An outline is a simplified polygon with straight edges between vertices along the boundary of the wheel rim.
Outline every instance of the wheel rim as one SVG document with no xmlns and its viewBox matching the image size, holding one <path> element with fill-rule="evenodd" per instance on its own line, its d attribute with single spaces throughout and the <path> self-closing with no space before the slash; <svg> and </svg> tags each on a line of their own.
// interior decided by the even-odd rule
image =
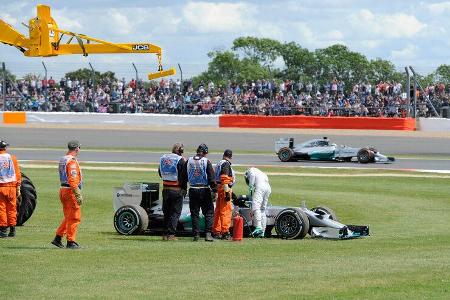
<svg viewBox="0 0 450 300">
<path fill-rule="evenodd" d="M 360 160 L 365 161 L 367 161 L 369 158 L 368 154 L 365 152 L 364 153 L 360 155 Z"/>
<path fill-rule="evenodd" d="M 301 225 L 295 217 L 296 216 L 290 215 L 285 215 L 280 219 L 279 224 L 279 228 L 283 235 L 288 236 L 288 237 L 294 235 L 297 231 L 301 229 Z"/>
<path fill-rule="evenodd" d="M 135 217 L 132 213 L 128 212 L 123 212 L 119 217 L 118 224 L 120 229 L 127 232 L 136 226 L 137 222 Z"/>
<path fill-rule="evenodd" d="M 282 151 L 280 154 L 280 155 L 283 161 L 284 160 L 288 160 L 289 158 L 289 152 L 287 151 Z"/>
</svg>

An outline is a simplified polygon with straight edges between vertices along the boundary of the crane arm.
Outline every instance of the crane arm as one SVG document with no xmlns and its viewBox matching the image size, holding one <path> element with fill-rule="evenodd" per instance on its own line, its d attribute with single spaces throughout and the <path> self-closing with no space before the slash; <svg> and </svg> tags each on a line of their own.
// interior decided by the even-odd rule
<svg viewBox="0 0 450 300">
<path fill-rule="evenodd" d="M 137 53 L 141 54 L 146 53 L 156 54 L 158 63 L 158 72 L 148 74 L 148 79 L 150 80 L 166 76 L 174 75 L 176 72 L 174 68 L 169 69 L 164 71 L 162 65 L 162 50 L 159 46 L 149 43 L 114 43 L 85 35 L 59 29 L 56 23 L 50 13 L 50 7 L 45 5 L 37 5 L 37 16 L 29 21 L 29 38 L 26 37 L 4 21 L 0 19 L 0 42 L 16 47 L 23 52 L 25 56 L 36 57 L 43 57 L 63 55 L 81 54 L 85 56 L 89 54 L 131 53 Z M 66 43 L 62 43 L 62 37 L 66 35 L 70 38 Z M 71 43 L 75 39 L 78 43 Z"/>
<path fill-rule="evenodd" d="M 3 43 L 14 46 L 24 48 L 29 48 L 29 40 L 22 34 L 13 28 L 12 26 L 0 19 L 0 41 Z"/>
</svg>

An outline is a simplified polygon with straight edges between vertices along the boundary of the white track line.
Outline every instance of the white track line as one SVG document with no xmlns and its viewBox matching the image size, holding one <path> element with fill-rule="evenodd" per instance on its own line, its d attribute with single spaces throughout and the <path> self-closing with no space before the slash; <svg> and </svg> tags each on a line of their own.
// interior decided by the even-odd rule
<svg viewBox="0 0 450 300">
<path fill-rule="evenodd" d="M 397 177 L 420 178 L 441 178 L 450 179 L 450 172 L 440 173 L 444 175 L 428 174 L 411 174 L 407 173 L 403 174 L 399 173 L 381 173 L 359 174 L 327 174 L 305 173 L 279 172 L 266 172 L 267 175 L 272 176 L 281 176 L 304 177 Z M 82 166 L 82 169 L 87 170 L 115 171 L 125 171 L 156 172 L 159 170 L 156 168 L 133 167 L 111 166 Z M 57 165 L 41 164 L 33 164 L 23 163 L 22 167 L 33 169 L 57 169 Z M 235 172 L 239 175 L 244 175 L 244 172 Z M 439 173 L 432 170 L 428 170 L 432 173 Z M 409 170 L 412 172 L 415 170 Z"/>
</svg>

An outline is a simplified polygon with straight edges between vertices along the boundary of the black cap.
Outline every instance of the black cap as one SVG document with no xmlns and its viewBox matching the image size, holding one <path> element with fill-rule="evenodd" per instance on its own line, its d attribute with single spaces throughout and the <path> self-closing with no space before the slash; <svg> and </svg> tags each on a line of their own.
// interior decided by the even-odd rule
<svg viewBox="0 0 450 300">
<path fill-rule="evenodd" d="M 81 146 L 80 142 L 76 140 L 72 140 L 68 142 L 68 149 L 70 150 L 74 150 L 79 147 Z"/>
<path fill-rule="evenodd" d="M 0 149 L 4 149 L 8 146 L 10 145 L 5 141 L 1 140 L 0 141 Z"/>
<path fill-rule="evenodd" d="M 172 148 L 172 153 L 179 154 L 179 155 L 183 154 L 184 150 L 184 145 L 182 143 L 178 142 L 174 144 Z"/>
<path fill-rule="evenodd" d="M 206 144 L 203 143 L 199 145 L 197 149 L 197 153 L 209 154 L 208 153 L 208 148 Z"/>
<path fill-rule="evenodd" d="M 232 150 L 228 149 L 227 148 L 224 152 L 223 157 L 233 158 L 232 157 Z"/>
</svg>

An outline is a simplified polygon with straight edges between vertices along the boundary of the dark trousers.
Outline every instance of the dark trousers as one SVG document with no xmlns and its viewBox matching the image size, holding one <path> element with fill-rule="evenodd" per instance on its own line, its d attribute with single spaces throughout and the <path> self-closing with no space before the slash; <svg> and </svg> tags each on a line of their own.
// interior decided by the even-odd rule
<svg viewBox="0 0 450 300">
<path fill-rule="evenodd" d="M 181 191 L 182 190 L 163 189 L 162 193 L 163 199 L 162 207 L 164 216 L 164 223 L 165 233 L 168 235 L 175 235 L 177 226 L 182 209 L 183 201 L 183 197 Z"/>
<path fill-rule="evenodd" d="M 198 189 L 190 188 L 189 191 L 189 205 L 191 214 L 192 224 L 192 231 L 194 236 L 199 235 L 199 212 L 201 207 L 202 212 L 205 217 L 205 232 L 211 232 L 213 221 L 214 212 L 214 208 L 211 196 L 211 190 L 208 188 L 202 188 Z"/>
</svg>

